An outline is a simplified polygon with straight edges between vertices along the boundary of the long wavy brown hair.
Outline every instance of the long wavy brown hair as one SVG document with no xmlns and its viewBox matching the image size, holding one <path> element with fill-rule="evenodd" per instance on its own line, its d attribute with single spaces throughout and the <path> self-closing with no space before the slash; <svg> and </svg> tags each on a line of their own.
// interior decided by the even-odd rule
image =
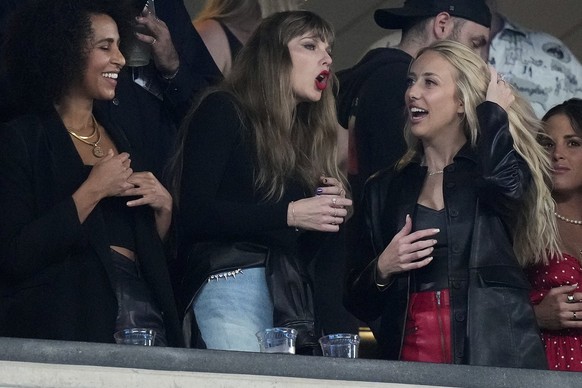
<svg viewBox="0 0 582 388">
<path fill-rule="evenodd" d="M 337 178 L 347 185 L 346 181 L 337 164 L 337 118 L 333 93 L 335 80 L 331 76 L 319 102 L 297 102 L 292 89 L 291 79 L 292 63 L 288 45 L 293 38 L 310 33 L 332 46 L 335 37 L 331 25 L 314 13 L 307 11 L 287 11 L 274 14 L 263 20 L 236 58 L 231 72 L 219 86 L 208 91 L 201 97 L 200 101 L 213 92 L 222 91 L 232 94 L 236 99 L 240 116 L 255 147 L 255 187 L 266 200 L 282 198 L 290 178 L 299 181 L 306 189 L 313 190 L 318 186 L 320 176 L 324 175 Z M 182 148 L 191 117 L 197 111 L 195 105 L 182 124 L 182 139 L 180 143 Z M 174 168 L 173 177 L 180 172 L 182 150 L 176 154 L 178 169 Z"/>
</svg>

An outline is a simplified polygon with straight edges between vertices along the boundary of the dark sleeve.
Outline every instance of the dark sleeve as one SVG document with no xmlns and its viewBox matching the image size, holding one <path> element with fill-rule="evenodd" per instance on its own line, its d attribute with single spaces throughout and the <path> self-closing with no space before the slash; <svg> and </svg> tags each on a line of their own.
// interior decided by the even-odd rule
<svg viewBox="0 0 582 388">
<path fill-rule="evenodd" d="M 54 263 L 65 260 L 70 254 L 72 247 L 79 242 L 82 236 L 82 229 L 73 199 L 69 197 L 46 210 L 38 210 L 38 202 L 36 196 L 43 195 L 33 181 L 34 169 L 47 168 L 47 166 L 33 166 L 27 143 L 36 141 L 36 139 L 24 138 L 22 131 L 4 127 L 0 129 L 0 215 L 0 271 L 13 278 L 22 277 L 43 269 Z M 47 186 L 47 193 L 52 189 Z"/>
<path fill-rule="evenodd" d="M 480 127 L 480 137 L 477 144 L 477 148 L 482 180 L 480 184 L 480 199 L 493 205 L 504 212 L 512 213 L 512 209 L 516 208 L 517 204 L 521 203 L 531 181 L 531 175 L 528 165 L 513 147 L 513 139 L 509 131 L 509 123 L 507 113 L 497 104 L 485 101 L 476 108 Z"/>
<path fill-rule="evenodd" d="M 253 181 L 242 182 L 238 185 L 229 184 L 242 190 L 225 193 L 220 190 L 225 180 L 232 180 L 239 182 L 241 178 L 232 174 L 228 168 L 231 158 L 235 157 L 235 151 L 243 141 L 243 126 L 232 99 L 223 93 L 215 93 L 206 98 L 195 113 L 189 127 L 184 149 L 183 169 L 179 201 L 181 231 L 186 236 L 213 236 L 242 235 L 268 231 L 275 229 L 287 228 L 287 201 L 257 203 L 251 198 L 243 197 L 243 188 L 255 187 Z M 242 156 L 233 162 L 252 165 L 252 156 L 247 154 Z"/>
<path fill-rule="evenodd" d="M 386 184 L 385 180 L 378 181 L 374 176 L 365 185 L 362 202 L 363 216 L 360 235 L 357 243 L 349 247 L 348 251 L 350 262 L 345 290 L 344 303 L 347 309 L 358 318 L 366 322 L 370 322 L 378 318 L 382 314 L 386 293 L 391 292 L 391 287 L 379 288 L 376 283 L 376 270 L 378 257 L 384 248 L 380 242 L 381 238 L 373 234 L 379 232 L 379 226 L 375 224 L 383 212 L 380 205 L 383 201 L 378 201 L 382 195 L 379 189 L 379 184 Z"/>
<path fill-rule="evenodd" d="M 156 4 L 156 15 L 167 24 L 173 43 L 180 58 L 180 68 L 175 78 L 170 81 L 165 81 L 164 100 L 167 106 L 180 121 L 188 110 L 195 95 L 204 88 L 215 83 L 222 78 L 221 72 L 217 67 L 200 36 L 193 26 L 188 13 L 182 1 L 174 0 L 164 0 Z"/>
<path fill-rule="evenodd" d="M 405 107 L 404 98 L 408 69 L 408 63 L 398 62 L 377 69 L 361 86 L 356 113 L 355 129 L 356 133 L 359 164 L 362 173 L 368 176 L 382 169 L 393 165 L 406 151 L 406 145 L 403 135 L 403 131 L 405 120 Z"/>
</svg>

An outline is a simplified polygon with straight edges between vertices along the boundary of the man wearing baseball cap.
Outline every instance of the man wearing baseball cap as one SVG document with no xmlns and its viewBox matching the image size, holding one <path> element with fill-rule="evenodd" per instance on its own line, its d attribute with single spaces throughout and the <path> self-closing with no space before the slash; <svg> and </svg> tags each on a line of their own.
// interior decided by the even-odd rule
<svg viewBox="0 0 582 388">
<path fill-rule="evenodd" d="M 355 214 L 348 224 L 348 249 L 357 249 L 356 243 L 362 220 L 358 208 L 361 191 L 367 178 L 378 170 L 392 166 L 402 157 L 406 150 L 403 132 L 406 117 L 404 99 L 407 83 L 409 65 L 420 49 L 438 40 L 449 39 L 463 43 L 486 59 L 491 14 L 484 0 L 406 0 L 401 8 L 377 9 L 373 17 L 381 28 L 403 30 L 400 44 L 392 48 L 377 48 L 369 51 L 359 63 L 338 73 L 340 87 L 337 102 L 339 123 L 349 131 L 348 174 L 353 193 Z M 356 270 L 360 263 L 352 263 Z"/>
</svg>

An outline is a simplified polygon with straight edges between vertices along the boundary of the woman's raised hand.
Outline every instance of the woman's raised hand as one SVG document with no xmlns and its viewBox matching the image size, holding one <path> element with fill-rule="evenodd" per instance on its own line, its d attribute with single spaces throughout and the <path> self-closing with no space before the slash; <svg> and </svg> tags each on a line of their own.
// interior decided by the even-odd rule
<svg viewBox="0 0 582 388">
<path fill-rule="evenodd" d="M 513 91 L 509 84 L 504 80 L 502 75 L 498 74 L 496 70 L 491 66 L 489 66 L 490 74 L 491 76 L 486 95 L 486 100 L 493 102 L 497 104 L 505 110 L 507 111 L 510 105 L 514 102 L 515 98 Z"/>
<path fill-rule="evenodd" d="M 378 258 L 377 271 L 377 277 L 380 282 L 385 283 L 392 275 L 420 268 L 426 266 L 432 261 L 433 257 L 429 256 L 433 251 L 437 240 L 433 239 L 425 239 L 438 233 L 440 229 L 425 229 L 416 231 L 411 234 L 412 226 L 411 216 L 407 215 L 404 227 L 394 236 L 392 240 Z"/>
</svg>

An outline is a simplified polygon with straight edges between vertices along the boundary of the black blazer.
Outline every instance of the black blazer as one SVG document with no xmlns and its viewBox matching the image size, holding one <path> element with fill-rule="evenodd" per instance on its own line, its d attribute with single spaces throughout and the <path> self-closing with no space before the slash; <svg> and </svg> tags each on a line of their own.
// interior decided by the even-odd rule
<svg viewBox="0 0 582 388">
<path fill-rule="evenodd" d="M 0 321 L 0 335 L 21 337 L 102 342 L 113 342 L 113 334 L 118 306 L 111 280 L 113 271 L 106 228 L 99 204 L 82 225 L 79 221 L 72 194 L 86 178 L 83 163 L 58 114 L 53 111 L 45 114 L 23 116 L 0 128 L 0 246 L 0 310 L 5 314 L 4 322 Z M 178 319 L 161 241 L 157 234 L 152 210 L 148 207 L 135 208 L 136 248 L 143 275 L 163 313 L 168 342 L 172 346 L 182 345 Z M 140 171 L 140 166 L 123 133 L 95 112 L 120 151 L 130 151 L 133 171 Z"/>
</svg>

